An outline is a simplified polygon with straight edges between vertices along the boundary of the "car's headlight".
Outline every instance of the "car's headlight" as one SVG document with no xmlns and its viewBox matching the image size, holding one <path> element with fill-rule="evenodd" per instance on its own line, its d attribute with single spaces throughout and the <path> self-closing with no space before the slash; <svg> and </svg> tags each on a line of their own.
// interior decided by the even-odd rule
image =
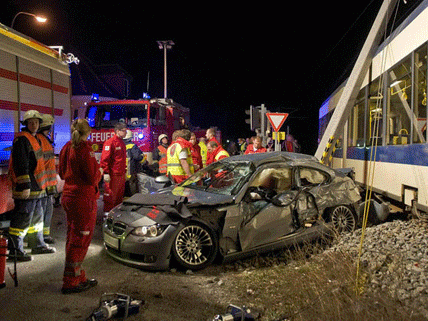
<svg viewBox="0 0 428 321">
<path fill-rule="evenodd" d="M 143 226 L 135 228 L 131 233 L 132 234 L 137 236 L 150 237 L 154 237 L 159 236 L 163 232 L 165 228 L 158 224 L 154 224 L 156 225 Z"/>
</svg>

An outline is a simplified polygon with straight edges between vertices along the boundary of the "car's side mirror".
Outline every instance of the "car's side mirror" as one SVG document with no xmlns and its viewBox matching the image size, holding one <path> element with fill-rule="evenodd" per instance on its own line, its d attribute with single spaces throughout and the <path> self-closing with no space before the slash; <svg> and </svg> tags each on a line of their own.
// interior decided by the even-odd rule
<svg viewBox="0 0 428 321">
<path fill-rule="evenodd" d="M 172 185 L 173 183 L 169 177 L 165 175 L 160 175 L 162 176 L 158 176 L 155 178 L 155 182 L 160 184 L 164 184 L 164 187 L 167 187 Z"/>
</svg>

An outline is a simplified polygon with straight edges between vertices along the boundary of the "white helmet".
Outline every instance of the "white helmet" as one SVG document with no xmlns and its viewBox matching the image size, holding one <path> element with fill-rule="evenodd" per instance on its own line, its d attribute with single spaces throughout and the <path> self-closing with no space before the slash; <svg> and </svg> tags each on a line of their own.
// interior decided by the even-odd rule
<svg viewBox="0 0 428 321">
<path fill-rule="evenodd" d="M 165 134 L 161 134 L 158 138 L 158 141 L 160 144 L 163 138 L 167 138 L 169 137 Z"/>
<path fill-rule="evenodd" d="M 54 124 L 54 117 L 52 115 L 48 114 L 43 114 L 42 116 L 42 120 L 40 126 L 40 128 L 43 128 L 51 126 Z"/>
<path fill-rule="evenodd" d="M 42 122 L 42 115 L 36 110 L 28 110 L 30 111 L 26 111 L 23 117 L 23 123 L 30 119 L 34 118 L 39 119 L 40 122 Z"/>
<path fill-rule="evenodd" d="M 128 139 L 133 138 L 133 134 L 131 130 L 127 129 L 126 132 L 126 137 L 125 135 L 124 139 Z"/>
</svg>

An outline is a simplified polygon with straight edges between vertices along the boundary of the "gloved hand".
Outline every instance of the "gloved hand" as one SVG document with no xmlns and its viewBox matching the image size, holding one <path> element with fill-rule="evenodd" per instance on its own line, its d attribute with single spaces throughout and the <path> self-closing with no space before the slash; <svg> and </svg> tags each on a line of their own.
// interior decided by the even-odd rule
<svg viewBox="0 0 428 321">
<path fill-rule="evenodd" d="M 105 182 L 107 183 L 111 181 L 111 178 L 109 174 L 105 174 L 103 175 L 104 181 Z"/>
<path fill-rule="evenodd" d="M 26 189 L 22 191 L 22 198 L 24 199 L 28 199 L 30 195 L 30 191 L 31 191 L 30 189 Z"/>
</svg>

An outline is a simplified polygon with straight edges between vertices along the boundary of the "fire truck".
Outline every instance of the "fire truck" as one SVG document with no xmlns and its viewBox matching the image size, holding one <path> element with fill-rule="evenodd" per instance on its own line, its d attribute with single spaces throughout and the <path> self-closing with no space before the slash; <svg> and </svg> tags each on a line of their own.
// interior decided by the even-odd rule
<svg viewBox="0 0 428 321">
<path fill-rule="evenodd" d="M 55 154 L 59 153 L 61 149 L 70 138 L 71 102 L 71 95 L 70 72 L 69 68 L 70 56 L 62 53 L 62 48 L 53 49 L 38 42 L 0 23 L 0 153 L 0 215 L 13 209 L 14 204 L 11 195 L 11 185 L 8 175 L 8 167 L 14 135 L 19 132 L 22 126 L 20 121 L 27 110 L 37 110 L 44 114 L 51 114 L 55 120 L 52 136 L 55 146 Z"/>
<path fill-rule="evenodd" d="M 170 99 L 157 99 L 125 100 L 101 101 L 88 103 L 86 110 L 86 118 L 93 129 L 89 139 L 98 158 L 100 157 L 102 149 L 102 144 L 108 139 L 114 135 L 114 126 L 119 122 L 124 122 L 133 133 L 133 141 L 146 155 L 149 162 L 153 159 L 151 158 L 153 150 L 158 146 L 158 137 L 162 134 L 167 134 L 170 142 L 174 131 L 189 123 L 189 109 L 177 103 Z"/>
</svg>

